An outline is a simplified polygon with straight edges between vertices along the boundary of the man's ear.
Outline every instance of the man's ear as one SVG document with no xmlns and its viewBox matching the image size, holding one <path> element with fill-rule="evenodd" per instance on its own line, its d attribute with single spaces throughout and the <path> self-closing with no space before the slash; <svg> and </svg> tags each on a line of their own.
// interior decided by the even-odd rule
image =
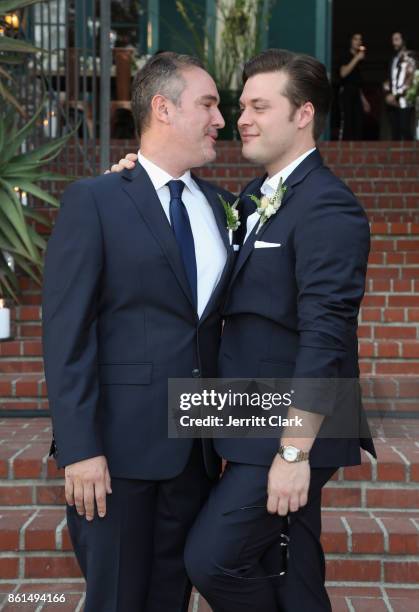
<svg viewBox="0 0 419 612">
<path fill-rule="evenodd" d="M 314 120 L 315 110 L 313 104 L 310 102 L 305 102 L 298 110 L 298 127 L 301 129 L 305 128 L 309 124 Z"/>
<path fill-rule="evenodd" d="M 164 95 L 158 94 L 152 98 L 151 105 L 152 116 L 153 115 L 157 121 L 167 124 L 170 122 L 170 115 L 169 108 L 170 102 Z"/>
</svg>

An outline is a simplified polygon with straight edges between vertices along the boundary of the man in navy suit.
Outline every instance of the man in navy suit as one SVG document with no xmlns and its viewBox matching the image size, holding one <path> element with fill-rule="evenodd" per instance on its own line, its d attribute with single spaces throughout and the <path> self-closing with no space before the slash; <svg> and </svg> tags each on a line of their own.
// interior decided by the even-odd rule
<svg viewBox="0 0 419 612">
<path fill-rule="evenodd" d="M 218 375 L 225 378 L 271 378 L 302 379 L 357 379 L 359 375 L 357 341 L 357 318 L 364 291 L 370 240 L 367 216 L 351 191 L 325 167 L 315 144 L 323 132 L 330 106 L 331 90 L 324 65 L 311 57 L 279 50 L 267 50 L 248 62 L 244 70 L 244 88 L 240 101 L 242 112 L 238 123 L 245 158 L 265 167 L 266 175 L 251 182 L 241 194 L 241 225 L 235 239 L 240 249 L 228 288 L 223 313 L 225 321 L 220 350 Z M 317 437 L 325 415 L 332 414 L 337 407 L 333 397 L 306 410 L 292 406 L 288 416 L 302 418 L 311 434 L 303 438 L 297 428 L 283 428 L 279 442 L 273 439 L 216 439 L 214 448 L 227 462 L 226 468 L 191 530 L 185 553 L 186 566 L 192 581 L 216 612 L 291 612 L 302 610 L 313 612 L 330 612 L 331 607 L 325 586 L 325 564 L 321 541 L 321 490 L 339 467 L 360 464 L 360 446 L 375 455 L 358 390 L 351 407 L 352 437 L 336 439 Z M 287 187 L 280 207 L 264 224 L 250 196 L 272 198 L 281 182 Z M 286 576 L 282 578 L 284 533 L 288 528 L 289 554 Z M 129 160 L 121 160 L 112 170 L 130 166 Z"/>
<path fill-rule="evenodd" d="M 312 57 L 279 50 L 267 50 L 249 61 L 244 68 L 244 88 L 240 99 L 241 115 L 238 122 L 245 158 L 265 167 L 266 175 L 251 182 L 241 195 L 243 239 L 229 287 L 223 313 L 225 321 L 219 359 L 219 376 L 226 378 L 291 378 L 298 384 L 298 379 L 356 379 L 359 375 L 357 343 L 357 318 L 364 291 L 370 240 L 368 219 L 353 193 L 324 165 L 316 144 L 324 128 L 332 94 L 324 66 Z M 325 416 L 337 409 L 334 397 L 301 410 L 299 406 L 290 408 L 288 417 L 300 416 L 306 424 L 304 438 L 295 426 L 282 429 L 279 443 L 274 439 L 216 439 L 214 448 L 228 463 L 223 477 L 211 493 L 188 538 L 185 556 L 189 577 L 216 612 L 331 611 L 331 606 L 325 587 L 325 561 L 320 541 L 321 523 L 321 490 L 339 466 L 360 464 L 360 446 L 375 454 L 359 395 L 355 395 L 351 410 L 354 423 L 360 423 L 357 436 L 332 439 L 316 437 Z M 249 195 L 273 197 L 282 179 L 286 189 L 280 208 L 264 223 Z M 281 540 L 285 515 L 289 524 L 289 556 L 286 576 L 281 579 Z"/>
<path fill-rule="evenodd" d="M 165 52 L 151 59 L 138 75 L 133 87 L 133 112 L 141 141 L 139 162 L 133 170 L 76 182 L 67 189 L 47 250 L 43 297 L 44 352 L 46 376 L 54 433 L 52 449 L 59 467 L 64 467 L 68 526 L 77 558 L 87 582 L 85 612 L 187 612 L 191 586 L 184 568 L 183 553 L 186 535 L 219 472 L 219 458 L 205 441 L 167 439 L 167 378 L 215 376 L 221 328 L 220 303 L 234 261 L 218 190 L 191 174 L 190 169 L 214 160 L 217 131 L 225 125 L 218 109 L 219 98 L 215 83 L 195 58 Z"/>
</svg>

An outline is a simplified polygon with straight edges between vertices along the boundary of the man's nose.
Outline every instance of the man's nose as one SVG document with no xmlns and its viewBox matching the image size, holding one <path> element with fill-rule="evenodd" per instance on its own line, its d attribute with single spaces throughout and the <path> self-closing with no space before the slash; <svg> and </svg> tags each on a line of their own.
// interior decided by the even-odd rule
<svg viewBox="0 0 419 612">
<path fill-rule="evenodd" d="M 219 129 L 222 129 L 225 125 L 225 121 L 218 107 L 216 107 L 215 110 L 215 114 L 213 120 L 213 125 Z"/>
<path fill-rule="evenodd" d="M 247 110 L 243 109 L 238 119 L 237 124 L 239 128 L 244 126 L 247 125 L 251 124 L 251 119 L 250 114 Z"/>
</svg>

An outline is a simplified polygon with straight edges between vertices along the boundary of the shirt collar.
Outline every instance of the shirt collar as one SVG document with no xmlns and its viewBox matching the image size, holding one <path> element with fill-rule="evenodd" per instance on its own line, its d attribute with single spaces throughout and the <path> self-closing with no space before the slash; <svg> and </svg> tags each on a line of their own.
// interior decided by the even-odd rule
<svg viewBox="0 0 419 612">
<path fill-rule="evenodd" d="M 281 177 L 283 184 L 300 163 L 301 164 L 303 160 L 316 150 L 316 148 L 313 148 L 307 151 L 292 162 L 283 169 L 271 177 L 267 177 L 262 185 L 260 190 L 263 195 L 271 196 L 275 193 L 278 188 Z"/>
<path fill-rule="evenodd" d="M 153 162 L 143 156 L 139 149 L 138 154 L 138 161 L 147 173 L 156 191 L 157 191 L 163 187 L 171 180 L 182 180 L 192 193 L 196 189 L 191 174 L 190 170 L 186 171 L 182 176 L 175 179 L 168 173 Z"/>
</svg>

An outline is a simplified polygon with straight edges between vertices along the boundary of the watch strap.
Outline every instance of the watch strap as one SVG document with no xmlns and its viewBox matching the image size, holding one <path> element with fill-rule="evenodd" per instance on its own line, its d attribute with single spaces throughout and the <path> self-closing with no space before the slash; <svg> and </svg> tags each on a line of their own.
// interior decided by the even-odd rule
<svg viewBox="0 0 419 612">
<path fill-rule="evenodd" d="M 296 457 L 293 461 L 289 461 L 287 462 L 291 463 L 294 463 L 308 460 L 309 458 L 309 451 L 303 451 L 297 448 L 298 452 Z M 279 451 L 278 452 L 281 457 L 286 461 L 287 461 L 284 456 L 285 446 L 281 444 L 279 447 Z"/>
</svg>

